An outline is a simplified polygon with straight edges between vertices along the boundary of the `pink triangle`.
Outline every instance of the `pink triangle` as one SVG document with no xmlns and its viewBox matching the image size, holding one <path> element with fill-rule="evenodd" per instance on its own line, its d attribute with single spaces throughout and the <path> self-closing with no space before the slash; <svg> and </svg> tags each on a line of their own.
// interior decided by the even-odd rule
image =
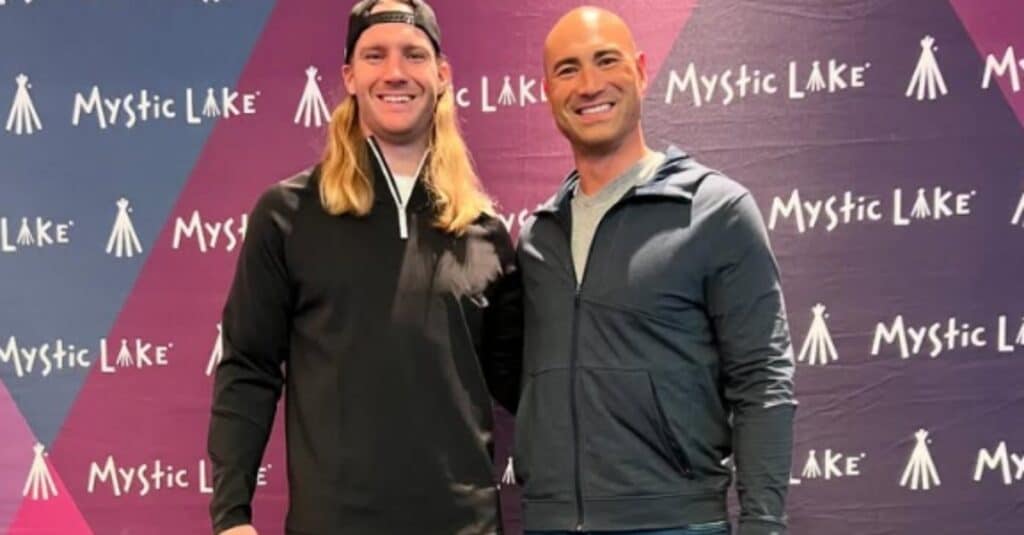
<svg viewBox="0 0 1024 535">
<path fill-rule="evenodd" d="M 57 493 L 45 500 L 32 500 L 31 493 L 23 499 L 21 506 L 7 533 L 11 535 L 37 535 L 45 533 L 51 533 L 65 535 L 93 535 L 92 531 L 82 516 L 78 508 L 49 458 L 45 457 L 47 465 Z"/>
<path fill-rule="evenodd" d="M 0 380 L 0 429 L 4 430 L 4 439 L 0 445 L 0 474 L 5 474 L 0 480 L 0 533 L 8 533 L 5 529 L 12 523 L 17 513 L 24 482 L 22 474 L 27 475 L 34 457 L 32 446 L 37 440 L 28 424 L 10 395 L 4 383 Z"/>
<path fill-rule="evenodd" d="M 982 61 L 982 68 L 987 57 L 992 54 L 998 62 L 1002 60 L 1009 46 L 1014 49 L 1017 62 L 1009 68 L 1018 70 L 1022 87 L 1024 85 L 1024 36 L 1020 29 L 1024 21 L 1024 5 L 1018 0 L 992 0 L 981 2 L 974 0 L 952 0 L 951 4 L 978 50 Z M 998 84 L 1006 99 L 1022 125 L 1024 125 L 1024 88 L 1014 93 L 1011 83 L 1011 73 L 1007 72 L 1003 77 L 992 75 L 992 85 L 998 80 Z M 977 82 L 980 90 L 982 80 L 980 76 Z M 989 91 L 996 90 L 990 84 Z M 984 71 L 979 69 L 979 77 Z"/>
</svg>

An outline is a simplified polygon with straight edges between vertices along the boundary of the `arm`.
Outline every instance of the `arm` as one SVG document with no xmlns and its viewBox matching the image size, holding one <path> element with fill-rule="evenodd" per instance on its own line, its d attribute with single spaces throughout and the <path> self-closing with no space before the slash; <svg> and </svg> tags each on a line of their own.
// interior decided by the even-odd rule
<svg viewBox="0 0 1024 535">
<path fill-rule="evenodd" d="M 709 282 L 709 309 L 720 346 L 723 363 L 725 394 L 733 414 L 733 440 L 740 508 L 739 535 L 782 535 L 786 533 L 785 502 L 791 469 L 792 423 L 796 403 L 793 397 L 793 359 L 778 269 L 759 210 L 750 195 L 745 192 L 723 207 L 720 231 L 716 244 L 719 255 Z"/>
<path fill-rule="evenodd" d="M 256 483 L 257 471 L 267 443 L 284 380 L 281 366 L 288 352 L 289 320 L 291 293 L 284 257 L 283 232 L 284 219 L 281 211 L 273 208 L 281 193 L 275 190 L 264 195 L 254 208 L 237 264 L 234 280 L 223 312 L 222 331 L 223 357 L 216 370 L 211 417 L 208 438 L 208 451 L 213 467 L 213 493 L 210 510 L 215 533 L 251 522 L 251 503 Z"/>
<path fill-rule="evenodd" d="M 500 264 L 500 276 L 488 287 L 487 294 L 490 305 L 485 309 L 483 321 L 482 366 L 487 384 L 493 398 L 513 415 L 518 404 L 522 365 L 522 333 L 523 327 L 522 282 L 510 236 L 499 220 L 493 219 L 491 235 Z"/>
</svg>

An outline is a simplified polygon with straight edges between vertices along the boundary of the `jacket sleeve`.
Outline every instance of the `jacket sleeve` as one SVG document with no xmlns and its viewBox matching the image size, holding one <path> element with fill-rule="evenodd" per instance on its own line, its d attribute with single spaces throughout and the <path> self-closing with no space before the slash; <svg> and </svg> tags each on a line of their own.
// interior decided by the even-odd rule
<svg viewBox="0 0 1024 535">
<path fill-rule="evenodd" d="M 778 269 L 759 210 L 750 193 L 744 192 L 724 205 L 716 246 L 715 261 L 708 285 L 708 306 L 723 359 L 724 392 L 733 414 L 733 446 L 740 508 L 739 535 L 784 535 L 786 531 L 785 504 L 791 469 L 792 441 L 792 423 L 796 405 L 793 395 L 794 365 Z"/>
<path fill-rule="evenodd" d="M 216 370 L 207 448 L 213 469 L 213 490 L 210 508 L 214 533 L 252 521 L 251 502 L 256 484 L 257 472 L 270 434 L 276 408 L 284 380 L 282 366 L 288 351 L 290 297 L 290 285 L 284 257 L 283 237 L 286 224 L 280 205 L 280 191 L 272 190 L 263 195 L 252 211 L 222 318 L 222 359 Z"/>
<path fill-rule="evenodd" d="M 482 366 L 487 384 L 493 398 L 509 412 L 514 415 L 518 404 L 522 367 L 523 323 L 522 280 L 510 236 L 500 220 L 495 218 L 492 222 L 491 236 L 500 264 L 500 276 L 488 287 L 489 306 L 485 309 L 483 321 Z"/>
</svg>

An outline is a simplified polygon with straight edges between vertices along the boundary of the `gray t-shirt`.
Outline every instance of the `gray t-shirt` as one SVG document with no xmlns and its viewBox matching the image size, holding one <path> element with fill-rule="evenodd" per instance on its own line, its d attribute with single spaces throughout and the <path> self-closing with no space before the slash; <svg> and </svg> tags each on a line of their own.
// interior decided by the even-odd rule
<svg viewBox="0 0 1024 535">
<path fill-rule="evenodd" d="M 598 225 L 605 214 L 630 188 L 648 181 L 665 159 L 664 153 L 649 150 L 639 161 L 619 176 L 592 195 L 586 195 L 580 189 L 578 183 L 571 200 L 572 226 L 571 246 L 576 274 L 577 286 L 582 281 L 592 241 Z"/>
</svg>

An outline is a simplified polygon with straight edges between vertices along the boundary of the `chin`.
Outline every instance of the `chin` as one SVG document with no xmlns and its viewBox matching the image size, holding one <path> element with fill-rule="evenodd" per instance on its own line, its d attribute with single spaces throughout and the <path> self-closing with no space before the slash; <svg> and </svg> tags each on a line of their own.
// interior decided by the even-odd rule
<svg viewBox="0 0 1024 535">
<path fill-rule="evenodd" d="M 571 143 L 576 149 L 589 154 L 596 155 L 601 155 L 612 152 L 621 144 L 621 139 L 614 136 L 582 136 L 576 135 L 571 138 Z"/>
<path fill-rule="evenodd" d="M 575 136 L 580 142 L 589 145 L 607 145 L 615 142 L 618 138 L 615 132 L 606 131 L 604 132 L 582 131 L 584 132 L 577 132 Z"/>
<path fill-rule="evenodd" d="M 430 131 L 427 129 L 419 129 L 413 124 L 393 128 L 385 125 L 381 125 L 379 132 L 375 133 L 376 137 L 396 143 L 404 143 L 411 142 L 417 139 L 421 136 L 425 136 Z"/>
<path fill-rule="evenodd" d="M 384 124 L 380 125 L 382 133 L 384 133 L 390 136 L 406 136 L 411 134 L 414 128 L 412 123 L 402 124 L 392 125 Z"/>
</svg>

